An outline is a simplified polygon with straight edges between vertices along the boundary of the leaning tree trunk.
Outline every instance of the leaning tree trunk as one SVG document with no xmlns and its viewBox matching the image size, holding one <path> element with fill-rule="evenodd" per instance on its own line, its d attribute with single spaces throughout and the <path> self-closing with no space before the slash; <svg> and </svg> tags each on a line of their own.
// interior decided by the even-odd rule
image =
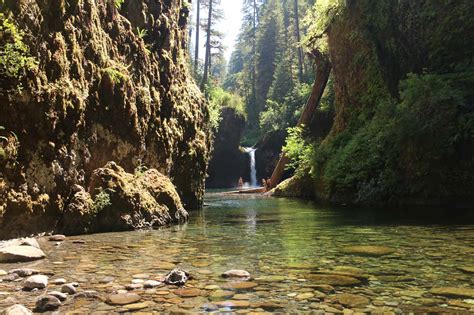
<svg viewBox="0 0 474 315">
<path fill-rule="evenodd" d="M 316 71 L 316 78 L 312 88 L 311 94 L 298 121 L 297 126 L 304 125 L 310 123 L 319 105 L 330 75 L 331 67 L 328 57 L 317 50 L 312 51 L 312 56 L 315 60 L 317 68 Z M 280 182 L 289 159 L 283 152 L 272 174 L 270 181 L 268 184 L 269 189 L 276 187 Z"/>
</svg>

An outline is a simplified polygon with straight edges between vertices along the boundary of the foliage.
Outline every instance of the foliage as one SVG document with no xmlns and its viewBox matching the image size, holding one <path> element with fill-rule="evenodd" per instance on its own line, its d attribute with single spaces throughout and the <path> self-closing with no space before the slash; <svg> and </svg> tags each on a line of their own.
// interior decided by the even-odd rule
<svg viewBox="0 0 474 315">
<path fill-rule="evenodd" d="M 453 80 L 442 75 L 428 74 L 418 75 L 412 74 L 400 83 L 400 102 L 392 99 L 380 101 L 372 118 L 358 126 L 351 126 L 327 142 L 315 147 L 315 157 L 313 162 L 316 178 L 323 176 L 331 191 L 357 193 L 357 202 L 382 202 L 398 196 L 411 195 L 422 196 L 426 198 L 468 194 L 467 188 L 457 185 L 448 185 L 459 181 L 458 176 L 462 176 L 465 187 L 473 187 L 474 183 L 474 176 L 461 170 L 473 168 L 472 158 L 462 159 L 462 152 L 468 143 L 474 143 L 474 114 L 467 111 L 465 93 Z"/>
<path fill-rule="evenodd" d="M 95 197 L 93 201 L 93 205 L 92 205 L 94 213 L 99 213 L 105 209 L 107 207 L 111 206 L 111 199 L 109 193 L 105 190 L 101 190 Z"/>
<path fill-rule="evenodd" d="M 116 8 L 119 9 L 120 9 L 125 1 L 126 0 L 113 0 L 116 2 L 114 3 Z"/>
<path fill-rule="evenodd" d="M 236 94 L 225 91 L 222 87 L 216 87 L 208 86 L 209 104 L 210 119 L 211 125 L 215 131 L 218 127 L 221 120 L 220 114 L 223 107 L 230 107 L 235 109 L 237 113 L 239 113 L 245 117 L 245 112 L 243 107 L 243 103 L 240 97 Z"/>
<path fill-rule="evenodd" d="M 284 147 L 283 146 L 283 151 L 290 160 L 290 163 L 287 164 L 287 168 L 297 169 L 297 173 L 304 173 L 308 171 L 311 167 L 311 163 L 313 158 L 313 146 L 305 140 L 304 133 L 304 126 L 299 127 L 294 127 L 288 128 L 288 135 L 286 139 L 286 143 Z"/>
<path fill-rule="evenodd" d="M 136 29 L 137 36 L 141 39 L 144 39 L 147 35 L 148 34 L 146 29 L 142 29 L 138 27 Z"/>
<path fill-rule="evenodd" d="M 37 65 L 36 59 L 30 56 L 30 55 L 28 46 L 23 42 L 24 32 L 18 29 L 16 25 L 4 14 L 0 12 L 0 73 L 1 75 L 11 79 L 20 79 L 25 73 L 25 71 L 35 69 Z"/>
<path fill-rule="evenodd" d="M 103 72 L 108 75 L 111 80 L 114 84 L 119 84 L 127 81 L 130 79 L 128 73 L 127 75 L 128 70 L 128 66 L 127 68 L 126 66 L 121 64 L 117 64 L 117 65 L 110 67 L 104 69 Z"/>
</svg>

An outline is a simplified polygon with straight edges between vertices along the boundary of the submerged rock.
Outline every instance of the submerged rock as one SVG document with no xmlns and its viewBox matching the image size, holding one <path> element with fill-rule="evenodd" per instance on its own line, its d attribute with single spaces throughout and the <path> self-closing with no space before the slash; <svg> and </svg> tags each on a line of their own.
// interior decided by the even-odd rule
<svg viewBox="0 0 474 315">
<path fill-rule="evenodd" d="M 0 248 L 0 263 L 9 263 L 24 262 L 36 260 L 44 258 L 45 256 L 44 252 L 40 249 L 36 247 L 30 246 L 22 246 L 14 245 Z"/>
<path fill-rule="evenodd" d="M 333 298 L 332 296 L 332 300 L 344 306 L 352 308 L 363 307 L 367 306 L 370 302 L 370 300 L 364 296 L 352 294 L 344 293 L 340 293 L 342 294 L 336 294 Z"/>
<path fill-rule="evenodd" d="M 244 270 L 238 270 L 232 269 L 234 270 L 229 270 L 223 273 L 222 276 L 225 278 L 250 278 L 250 273 Z"/>
<path fill-rule="evenodd" d="M 201 295 L 202 293 L 202 291 L 196 288 L 180 288 L 173 292 L 177 295 L 181 297 L 196 297 Z"/>
<path fill-rule="evenodd" d="M 175 269 L 167 274 L 165 277 L 164 281 L 166 284 L 177 285 L 181 286 L 185 284 L 189 278 L 189 274 L 185 271 L 179 269 Z"/>
<path fill-rule="evenodd" d="M 333 274 L 314 274 L 306 276 L 314 283 L 323 285 L 336 286 L 352 286 L 362 284 L 362 281 L 356 278 L 348 276 Z"/>
<path fill-rule="evenodd" d="M 369 245 L 365 246 L 352 246 L 346 247 L 342 249 L 342 252 L 348 254 L 364 256 L 378 257 L 391 254 L 395 252 L 395 250 L 391 248 L 383 246 L 374 246 Z"/>
<path fill-rule="evenodd" d="M 125 305 L 135 303 L 141 300 L 140 296 L 134 293 L 118 293 L 120 294 L 116 294 L 110 295 L 107 299 L 107 303 L 113 305 Z"/>
<path fill-rule="evenodd" d="M 458 298 L 469 298 L 474 299 L 474 289 L 470 288 L 450 287 L 435 287 L 437 288 L 433 288 L 429 291 L 431 294 L 438 295 L 447 297 Z"/>
</svg>

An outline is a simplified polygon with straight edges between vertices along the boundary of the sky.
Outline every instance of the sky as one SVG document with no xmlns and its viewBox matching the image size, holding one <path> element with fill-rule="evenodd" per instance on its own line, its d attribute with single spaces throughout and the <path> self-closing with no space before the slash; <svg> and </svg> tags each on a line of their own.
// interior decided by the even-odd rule
<svg viewBox="0 0 474 315">
<path fill-rule="evenodd" d="M 242 0 L 221 0 L 221 4 L 220 6 L 224 12 L 224 17 L 217 27 L 224 35 L 224 46 L 226 47 L 225 56 L 226 60 L 228 61 L 235 45 L 235 41 L 237 38 L 240 29 L 242 16 Z M 201 32 L 202 36 L 200 42 L 204 44 L 200 48 L 200 58 L 204 60 L 204 52 L 205 54 L 204 43 L 205 41 L 203 35 L 204 32 Z M 195 15 L 196 5 L 197 1 L 194 0 L 193 11 L 193 16 L 195 19 Z M 201 16 L 203 15 L 203 11 L 201 11 Z M 194 41 L 194 35 L 193 37 L 193 43 Z"/>
</svg>

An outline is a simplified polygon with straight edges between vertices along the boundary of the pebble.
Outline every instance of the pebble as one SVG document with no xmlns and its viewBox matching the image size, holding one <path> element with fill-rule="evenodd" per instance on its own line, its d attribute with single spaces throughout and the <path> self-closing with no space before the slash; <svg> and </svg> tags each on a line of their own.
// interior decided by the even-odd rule
<svg viewBox="0 0 474 315">
<path fill-rule="evenodd" d="M 107 298 L 107 303 L 113 305 L 125 305 L 135 303 L 141 300 L 141 298 L 139 295 L 132 293 L 123 293 L 119 294 L 115 294 L 111 295 Z"/>
<path fill-rule="evenodd" d="M 202 295 L 201 290 L 194 288 L 182 288 L 174 291 L 175 294 L 181 297 L 196 297 Z"/>
<path fill-rule="evenodd" d="M 148 280 L 143 283 L 144 288 L 154 288 L 159 286 L 163 283 L 155 280 Z"/>
<path fill-rule="evenodd" d="M 48 277 L 44 275 L 33 275 L 35 276 L 31 276 L 26 279 L 24 285 L 24 289 L 28 290 L 37 289 L 43 289 L 47 287 L 48 283 Z"/>
<path fill-rule="evenodd" d="M 131 291 L 143 288 L 143 285 L 141 284 L 135 284 L 131 283 L 133 284 L 128 284 L 125 286 L 126 290 Z"/>
<path fill-rule="evenodd" d="M 309 293 L 302 293 L 297 295 L 296 298 L 298 300 L 305 300 L 310 299 L 314 297 L 314 295 L 315 294 L 307 292 Z"/>
<path fill-rule="evenodd" d="M 61 292 L 69 294 L 75 294 L 77 290 L 76 291 L 76 287 L 72 284 L 64 284 L 61 288 Z"/>
<path fill-rule="evenodd" d="M 67 282 L 66 280 L 62 278 L 57 278 L 59 279 L 54 279 L 49 282 L 52 284 L 57 285 L 61 285 L 66 283 Z"/>
<path fill-rule="evenodd" d="M 143 284 L 144 282 L 144 280 L 142 279 L 134 279 L 130 282 L 133 284 Z"/>
<path fill-rule="evenodd" d="M 48 296 L 49 295 L 53 296 L 57 298 L 61 301 L 65 301 L 67 299 L 67 295 L 64 293 L 57 291 L 50 291 L 52 292 L 48 292 Z"/>
<path fill-rule="evenodd" d="M 107 284 L 112 282 L 116 279 L 113 277 L 105 277 L 103 278 L 98 282 L 102 284 Z"/>
<path fill-rule="evenodd" d="M 254 282 L 230 282 L 232 283 L 228 283 L 223 287 L 237 290 L 246 290 L 254 288 L 258 286 L 258 284 Z"/>
<path fill-rule="evenodd" d="M 3 276 L 9 274 L 5 271 L 0 269 L 0 276 Z"/>
<path fill-rule="evenodd" d="M 67 236 L 58 234 L 57 235 L 53 235 L 48 238 L 49 241 L 56 242 L 61 242 L 65 240 Z"/>
<path fill-rule="evenodd" d="M 24 268 L 22 269 L 14 269 L 9 271 L 10 274 L 16 274 L 21 277 L 26 277 L 40 273 L 39 272 L 39 271 L 35 269 Z"/>
<path fill-rule="evenodd" d="M 35 311 L 43 312 L 48 311 L 53 311 L 60 307 L 61 303 L 59 299 L 57 297 L 49 295 L 47 295 L 39 298 L 36 302 L 36 307 Z"/>
</svg>

